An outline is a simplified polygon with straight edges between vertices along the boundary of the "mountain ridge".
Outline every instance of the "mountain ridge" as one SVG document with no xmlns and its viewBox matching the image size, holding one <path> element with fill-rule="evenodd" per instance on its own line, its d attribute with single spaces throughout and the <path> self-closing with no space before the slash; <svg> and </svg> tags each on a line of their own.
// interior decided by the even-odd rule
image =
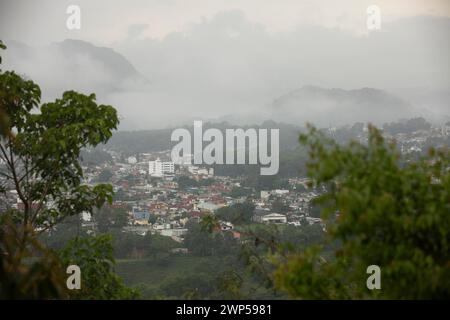
<svg viewBox="0 0 450 320">
<path fill-rule="evenodd" d="M 366 122 L 381 123 L 400 119 L 409 116 L 408 114 L 413 108 L 409 103 L 398 97 L 386 91 L 379 89 L 367 87 L 356 89 L 347 90 L 339 88 L 327 88 L 311 85 L 307 85 L 291 91 L 274 99 L 268 108 L 269 112 L 273 115 L 275 120 L 288 122 L 301 123 L 306 121 L 316 123 L 320 125 L 343 125 L 354 122 Z M 340 118 L 340 122 L 335 120 Z"/>
</svg>

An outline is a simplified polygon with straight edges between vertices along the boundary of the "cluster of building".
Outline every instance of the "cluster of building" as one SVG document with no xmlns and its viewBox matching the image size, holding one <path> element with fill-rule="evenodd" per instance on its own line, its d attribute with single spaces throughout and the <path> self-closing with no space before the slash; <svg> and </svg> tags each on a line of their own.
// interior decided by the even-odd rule
<svg viewBox="0 0 450 320">
<path fill-rule="evenodd" d="M 115 151 L 105 150 L 111 155 L 112 161 L 100 164 L 83 164 L 86 184 L 94 185 L 101 182 L 111 183 L 116 193 L 112 206 L 126 208 L 130 221 L 123 231 L 144 235 L 150 233 L 169 237 L 181 243 L 192 221 L 197 222 L 205 215 L 214 214 L 221 208 L 244 202 L 252 202 L 255 208 L 252 214 L 252 223 L 277 224 L 297 226 L 318 224 L 324 227 L 323 222 L 313 210 L 313 200 L 325 190 L 309 189 L 307 178 L 291 178 L 286 189 L 263 190 L 259 191 L 252 189 L 243 196 L 233 196 L 233 190 L 243 187 L 243 178 L 237 177 L 215 176 L 213 167 L 191 165 L 193 156 L 189 155 L 179 164 L 174 164 L 170 159 L 170 151 L 144 153 L 127 157 Z M 450 135 L 450 126 L 445 128 L 432 128 L 428 130 L 421 130 L 408 135 L 398 134 L 394 136 L 402 152 L 406 153 L 423 150 L 431 139 L 447 142 Z M 239 236 L 232 221 L 220 221 L 221 231 L 231 231 L 235 236 Z M 20 209 L 20 204 L 15 193 L 12 191 L 5 194 L 11 206 Z M 102 175 L 108 177 L 106 181 L 98 181 Z M 181 179 L 188 180 L 181 189 Z M 105 170 L 110 174 L 104 175 Z"/>
<path fill-rule="evenodd" d="M 289 185 L 286 189 L 264 190 L 260 191 L 252 190 L 251 194 L 240 197 L 233 197 L 231 191 L 235 188 L 241 188 L 242 178 L 236 178 L 220 176 L 214 176 L 214 171 L 212 167 L 192 165 L 192 155 L 187 155 L 181 163 L 176 165 L 170 161 L 170 150 L 161 152 L 145 153 L 137 156 L 129 157 L 124 161 L 119 161 L 119 155 L 112 153 L 114 164 L 110 165 L 109 170 L 113 173 L 113 177 L 109 182 L 113 184 L 116 194 L 115 205 L 125 205 L 129 209 L 130 225 L 126 227 L 126 231 L 144 234 L 148 232 L 155 233 L 170 237 L 177 241 L 183 241 L 183 237 L 188 231 L 190 220 L 199 221 L 201 217 L 207 214 L 214 214 L 219 208 L 250 200 L 256 208 L 252 214 L 252 223 L 281 224 L 297 226 L 318 224 L 324 227 L 323 222 L 313 210 L 314 206 L 312 200 L 325 190 L 311 189 L 307 187 L 308 181 L 304 178 L 289 178 Z M 450 135 L 450 126 L 441 127 L 433 127 L 428 130 L 420 130 L 410 134 L 398 134 L 390 137 L 397 140 L 400 151 L 406 153 L 424 150 L 430 141 L 446 141 Z M 178 178 L 184 176 L 197 183 L 185 188 L 179 188 Z M 236 229 L 232 221 L 221 221 L 221 230 L 226 231 Z M 95 181 L 95 174 L 109 168 L 98 168 L 91 172 L 88 183 Z M 363 130 L 362 134 L 358 137 L 363 143 L 367 136 L 367 130 Z"/>
<path fill-rule="evenodd" d="M 129 225 L 125 227 L 123 231 L 144 235 L 148 233 L 171 237 L 175 241 L 182 242 L 184 235 L 188 232 L 190 221 L 199 222 L 202 216 L 209 214 L 215 214 L 219 208 L 245 202 L 252 202 L 255 208 L 252 219 L 252 223 L 268 223 L 298 226 L 305 224 L 322 223 L 319 218 L 310 217 L 311 200 L 318 195 L 317 191 L 311 190 L 307 191 L 305 179 L 289 179 L 289 189 L 281 189 L 257 191 L 253 189 L 242 187 L 243 178 L 235 178 L 223 176 L 215 176 L 212 167 L 192 166 L 188 158 L 185 163 L 179 165 L 169 161 L 169 151 L 163 152 L 141 154 L 123 159 L 121 155 L 108 151 L 112 154 L 113 162 L 95 166 L 88 166 L 84 167 L 87 184 L 96 184 L 102 171 L 108 170 L 113 174 L 107 182 L 112 184 L 116 193 L 113 206 L 126 208 L 129 216 Z M 221 230 L 234 232 L 235 237 L 239 236 L 232 221 L 220 221 Z M 252 190 L 244 196 L 234 197 L 232 191 L 236 188 L 242 188 Z M 276 201 L 284 203 L 284 211 L 278 212 L 274 210 L 273 205 Z M 191 184 L 180 189 L 180 177 L 188 179 Z M 300 191 L 295 188 L 299 185 L 306 186 Z"/>
</svg>

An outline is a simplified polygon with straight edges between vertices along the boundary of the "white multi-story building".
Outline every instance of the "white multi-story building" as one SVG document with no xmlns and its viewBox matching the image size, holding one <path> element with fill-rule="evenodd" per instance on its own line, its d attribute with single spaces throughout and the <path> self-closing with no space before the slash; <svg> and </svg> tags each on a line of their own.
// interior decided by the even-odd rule
<svg viewBox="0 0 450 320">
<path fill-rule="evenodd" d="M 157 177 L 161 177 L 166 174 L 173 174 L 174 172 L 174 162 L 170 162 L 170 161 L 166 162 L 162 161 L 159 158 L 154 161 L 149 161 L 149 175 Z"/>
</svg>

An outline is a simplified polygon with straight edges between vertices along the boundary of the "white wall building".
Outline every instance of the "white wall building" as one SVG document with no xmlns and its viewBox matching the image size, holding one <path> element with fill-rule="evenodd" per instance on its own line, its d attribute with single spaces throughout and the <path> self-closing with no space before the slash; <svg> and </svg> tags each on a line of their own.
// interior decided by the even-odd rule
<svg viewBox="0 0 450 320">
<path fill-rule="evenodd" d="M 206 168 L 200 168 L 197 170 L 197 174 L 200 175 L 208 175 L 208 169 Z"/>
<path fill-rule="evenodd" d="M 181 237 L 187 233 L 188 229 L 182 228 L 176 228 L 174 229 L 163 229 L 160 234 L 163 236 L 174 237 Z"/>
<path fill-rule="evenodd" d="M 271 192 L 267 191 L 262 190 L 260 193 L 260 198 L 263 199 L 268 199 L 270 197 L 270 193 Z"/>
<path fill-rule="evenodd" d="M 270 223 L 283 224 L 287 223 L 287 217 L 284 215 L 276 213 L 271 213 L 261 217 L 261 222 L 266 223 Z"/>
<path fill-rule="evenodd" d="M 195 166 L 192 166 L 192 165 L 187 167 L 188 172 L 194 175 L 199 175 L 210 176 L 210 177 L 214 176 L 214 168 L 207 168 Z"/>
<path fill-rule="evenodd" d="M 166 162 L 162 161 L 159 158 L 154 161 L 149 161 L 149 175 L 157 177 L 161 177 L 166 174 L 173 174 L 174 172 L 174 162 L 170 162 L 170 161 Z"/>
<path fill-rule="evenodd" d="M 189 173 L 196 175 L 198 172 L 199 167 L 195 166 L 188 166 L 188 168 L 187 168 Z"/>
</svg>

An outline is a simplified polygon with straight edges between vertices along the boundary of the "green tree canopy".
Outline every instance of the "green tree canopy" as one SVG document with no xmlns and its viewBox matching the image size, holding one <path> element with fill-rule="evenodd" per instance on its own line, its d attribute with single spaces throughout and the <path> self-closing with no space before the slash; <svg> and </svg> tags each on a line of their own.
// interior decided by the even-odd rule
<svg viewBox="0 0 450 320">
<path fill-rule="evenodd" d="M 0 140 L 0 158 L 5 164 L 0 170 L 2 184 L 0 189 L 3 193 L 10 189 L 15 190 L 23 206 L 16 217 L 25 224 L 30 223 L 36 227 L 48 227 L 66 216 L 92 210 L 94 206 L 99 207 L 112 197 L 112 188 L 108 185 L 99 185 L 92 187 L 82 184 L 83 173 L 79 163 L 80 149 L 88 147 L 93 147 L 108 140 L 119 123 L 116 111 L 112 106 L 96 104 L 95 94 L 85 95 L 72 91 L 65 92 L 61 99 L 40 105 L 41 93 L 39 86 L 32 81 L 24 79 L 13 71 L 0 72 L 0 108 L 7 116 L 7 122 L 3 122 L 2 132 L 13 132 L 15 135 L 3 135 Z M 53 206 L 46 206 L 51 201 Z"/>
<path fill-rule="evenodd" d="M 113 177 L 113 173 L 109 170 L 107 169 L 103 169 L 105 170 L 102 170 L 98 176 L 97 175 L 96 181 L 101 183 L 108 182 L 109 182 L 112 177 Z"/>
<path fill-rule="evenodd" d="M 254 212 L 255 206 L 250 202 L 246 202 L 242 203 L 238 203 L 230 206 L 223 207 L 217 210 L 216 214 L 218 218 L 235 224 L 243 224 L 250 223 L 252 219 Z"/>
<path fill-rule="evenodd" d="M 71 91 L 64 92 L 61 99 L 40 105 L 41 91 L 37 84 L 18 75 L 13 71 L 0 71 L 0 118 L 1 122 L 0 147 L 0 197 L 7 210 L 2 213 L 0 225 L 0 296 L 11 298 L 65 298 L 68 294 L 64 283 L 66 263 L 77 263 L 82 269 L 82 276 L 85 280 L 84 286 L 80 293 L 70 294 L 84 298 L 121 298 L 133 295 L 131 291 L 124 286 L 112 269 L 111 265 L 114 261 L 112 257 L 111 240 L 107 238 L 90 238 L 74 240 L 62 253 L 62 259 L 46 248 L 38 241 L 36 233 L 49 229 L 66 217 L 78 215 L 85 211 L 92 212 L 94 207 L 100 208 L 105 202 L 112 201 L 112 186 L 103 184 L 93 187 L 83 184 L 83 171 L 79 162 L 80 152 L 83 148 L 94 147 L 101 143 L 106 143 L 119 123 L 116 110 L 112 106 L 96 104 L 95 94 L 86 95 Z M 20 201 L 17 209 L 12 208 L 9 194 L 17 195 Z M 6 48 L 0 40 L 0 49 Z"/>
<path fill-rule="evenodd" d="M 332 258 L 325 257 L 321 247 L 312 247 L 300 253 L 293 254 L 279 260 L 279 266 L 275 276 L 277 286 L 297 298 L 357 298 L 378 297 L 394 299 L 450 298 L 450 156 L 448 150 L 431 150 L 427 156 L 416 162 L 402 163 L 394 144 L 386 142 L 377 128 L 370 127 L 368 145 L 355 142 L 342 146 L 326 138 L 317 130 L 311 127 L 308 134 L 301 136 L 301 142 L 309 147 L 310 157 L 308 172 L 315 184 L 325 184 L 328 191 L 318 200 L 322 207 L 322 216 L 328 220 L 327 229 L 330 241 L 340 243 Z M 371 264 L 381 267 L 381 290 L 370 290 L 366 287 L 367 269 Z"/>
<path fill-rule="evenodd" d="M 61 260 L 64 265 L 76 265 L 80 267 L 81 271 L 81 290 L 74 290 L 70 292 L 72 298 L 91 299 L 132 299 L 138 297 L 138 293 L 134 290 L 126 287 L 114 271 L 115 260 L 113 256 L 112 238 L 111 235 L 101 235 L 96 237 L 75 238 L 60 252 Z"/>
<path fill-rule="evenodd" d="M 127 209 L 121 208 L 115 208 L 107 206 L 103 206 L 101 209 L 97 210 L 94 214 L 94 219 L 97 224 L 97 228 L 99 232 L 104 233 L 108 232 L 112 230 L 120 230 L 127 225 L 128 221 L 128 216 Z"/>
</svg>

